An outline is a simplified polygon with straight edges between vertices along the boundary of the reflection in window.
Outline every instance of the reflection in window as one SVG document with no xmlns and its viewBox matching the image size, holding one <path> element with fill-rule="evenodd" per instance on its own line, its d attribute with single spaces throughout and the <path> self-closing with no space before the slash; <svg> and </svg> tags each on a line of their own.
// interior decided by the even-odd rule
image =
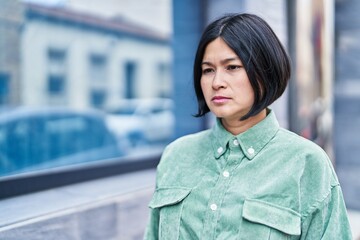
<svg viewBox="0 0 360 240">
<path fill-rule="evenodd" d="M 172 97 L 171 96 L 171 92 L 170 69 L 169 65 L 164 63 L 160 63 L 159 65 L 158 63 L 159 84 L 159 85 L 161 88 L 159 90 L 159 97 L 168 98 Z"/>
<path fill-rule="evenodd" d="M 50 104 L 54 104 L 61 105 L 66 103 L 66 76 L 67 72 L 66 65 L 66 54 L 65 50 L 58 49 L 54 48 L 48 48 L 48 80 L 47 87 L 49 99 Z"/>
<path fill-rule="evenodd" d="M 91 54 L 90 57 L 89 61 L 90 61 L 89 73 L 91 80 L 91 82 L 103 82 L 103 85 L 106 81 L 106 58 L 104 55 L 96 54 Z"/>
<path fill-rule="evenodd" d="M 46 110 L 26 109 L 22 108 L 11 112 L 9 118 L 0 122 L 0 148 L 1 152 L 0 157 L 0 174 L 13 173 L 34 169 L 42 169 L 51 166 L 57 166 L 77 163 L 122 156 L 123 154 L 119 148 L 114 134 L 109 131 L 103 118 L 103 115 L 97 112 L 78 112 L 70 110 L 53 108 Z"/>
<path fill-rule="evenodd" d="M 50 48 L 48 52 L 49 65 L 52 66 L 52 65 L 57 66 L 63 67 L 65 63 L 65 51 L 63 50 Z"/>
<path fill-rule="evenodd" d="M 136 63 L 134 62 L 127 62 L 125 65 L 125 70 L 126 88 L 126 98 L 130 99 L 135 97 L 134 91 L 135 93 L 134 85 L 135 87 L 136 73 Z"/>
<path fill-rule="evenodd" d="M 9 101 L 9 96 L 10 92 L 9 85 L 10 80 L 8 75 L 3 73 L 0 73 L 0 106 L 3 105 L 7 104 Z"/>
<path fill-rule="evenodd" d="M 65 91 L 65 81 L 64 76 L 60 75 L 49 75 L 48 80 L 48 91 L 50 95 L 63 95 Z"/>
<path fill-rule="evenodd" d="M 97 89 L 93 89 L 91 92 L 91 102 L 92 106 L 96 108 L 100 108 L 104 105 L 106 98 L 106 94 L 105 90 Z"/>
<path fill-rule="evenodd" d="M 97 108 L 102 108 L 105 103 L 106 99 L 107 75 L 107 63 L 106 56 L 101 54 L 90 54 L 89 61 L 89 74 L 90 80 L 89 84 L 91 89 L 90 92 L 90 96 L 91 106 Z"/>
<path fill-rule="evenodd" d="M 108 6 L 109 2 L 96 0 L 90 2 L 85 0 L 63 1 L 61 6 L 40 3 L 44 1 L 22 0 L 24 1 L 0 0 L 0 55 L 0 79 L 0 176 L 8 174 L 109 158 L 120 158 L 132 152 L 140 152 L 146 155 L 146 151 L 136 151 L 128 147 L 128 137 L 135 132 L 139 136 L 144 135 L 143 116 L 136 116 L 136 121 L 122 121 L 124 114 L 119 114 L 111 121 L 115 130 L 109 127 L 109 119 L 113 114 L 105 111 L 110 104 L 116 105 L 127 98 L 136 98 L 147 99 L 162 96 L 171 97 L 171 90 L 168 86 L 172 79 L 166 67 L 158 67 L 159 62 L 170 67 L 171 53 L 168 31 L 159 31 L 141 24 L 148 21 L 136 21 L 142 14 L 137 13 L 131 14 L 126 9 L 132 7 L 131 11 L 138 11 L 133 1 Z M 142 147 L 150 149 L 154 144 L 147 141 Z M 151 20 L 160 15 L 151 12 Z M 163 118 L 157 122 L 164 124 L 167 118 Z M 160 130 L 151 135 L 161 134 Z M 96 115 L 88 111 L 97 111 Z M 159 29 L 160 25 L 156 24 L 155 28 Z M 1 28 L 6 25 L 12 27 Z M 164 144 L 156 147 L 162 148 Z"/>
</svg>

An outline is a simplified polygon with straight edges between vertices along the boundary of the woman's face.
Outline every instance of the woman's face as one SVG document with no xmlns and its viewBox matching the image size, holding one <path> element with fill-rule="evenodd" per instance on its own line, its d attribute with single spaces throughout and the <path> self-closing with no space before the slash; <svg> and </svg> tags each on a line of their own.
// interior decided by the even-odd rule
<svg viewBox="0 0 360 240">
<path fill-rule="evenodd" d="M 234 120 L 238 121 L 243 116 L 248 113 L 252 106 L 254 101 L 254 93 L 246 72 L 241 61 L 234 51 L 220 38 L 218 38 L 208 44 L 205 50 L 202 63 L 202 69 L 201 86 L 205 99 L 207 105 L 212 113 L 213 113 L 218 117 L 230 121 Z"/>
</svg>

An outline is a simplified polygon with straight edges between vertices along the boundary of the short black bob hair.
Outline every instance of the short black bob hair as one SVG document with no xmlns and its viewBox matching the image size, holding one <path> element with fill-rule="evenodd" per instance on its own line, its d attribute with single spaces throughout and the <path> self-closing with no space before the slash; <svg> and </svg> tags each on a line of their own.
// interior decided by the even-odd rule
<svg viewBox="0 0 360 240">
<path fill-rule="evenodd" d="M 239 120 L 243 120 L 256 115 L 271 104 L 283 94 L 287 85 L 291 73 L 290 60 L 280 41 L 267 23 L 261 18 L 252 14 L 243 13 L 241 14 L 229 14 L 222 17 L 209 24 L 204 31 L 200 40 L 197 50 L 194 63 L 194 86 L 198 102 L 198 113 L 194 116 L 199 117 L 204 115 L 210 111 L 205 101 L 200 82 L 202 74 L 202 63 L 205 50 L 208 44 L 219 37 L 235 52 L 242 62 L 247 73 L 249 80 L 254 91 L 254 103 L 249 112 Z"/>
</svg>

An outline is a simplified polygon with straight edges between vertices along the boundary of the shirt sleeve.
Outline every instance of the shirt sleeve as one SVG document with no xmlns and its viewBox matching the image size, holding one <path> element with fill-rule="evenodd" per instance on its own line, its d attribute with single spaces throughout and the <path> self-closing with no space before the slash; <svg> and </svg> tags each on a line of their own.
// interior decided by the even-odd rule
<svg viewBox="0 0 360 240">
<path fill-rule="evenodd" d="M 147 240 L 155 240 L 159 239 L 158 233 L 159 225 L 159 209 L 157 208 L 150 208 L 150 213 L 149 218 L 145 231 L 144 238 L 142 239 Z"/>
<path fill-rule="evenodd" d="M 329 195 L 323 202 L 319 203 L 319 206 L 310 214 L 304 219 L 302 226 L 301 240 L 312 240 L 316 239 L 327 240 L 339 239 L 346 240 L 352 240 L 352 236 L 348 219 L 345 205 L 341 189 L 339 185 L 333 187 Z"/>
</svg>

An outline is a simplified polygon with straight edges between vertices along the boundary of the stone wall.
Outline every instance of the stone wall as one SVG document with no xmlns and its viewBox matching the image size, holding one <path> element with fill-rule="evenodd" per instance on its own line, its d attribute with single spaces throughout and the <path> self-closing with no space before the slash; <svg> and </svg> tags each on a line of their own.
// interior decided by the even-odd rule
<svg viewBox="0 0 360 240">
<path fill-rule="evenodd" d="M 48 240 L 52 239 L 61 240 L 113 240 L 117 239 L 126 240 L 141 240 L 143 236 L 149 213 L 148 204 L 152 195 L 155 181 L 155 172 L 152 170 L 147 170 L 134 173 L 126 174 L 123 176 L 112 177 L 60 188 L 47 191 L 0 201 L 0 212 L 2 213 L 0 217 L 0 239 L 5 240 L 17 240 L 21 239 L 42 240 Z"/>
</svg>

